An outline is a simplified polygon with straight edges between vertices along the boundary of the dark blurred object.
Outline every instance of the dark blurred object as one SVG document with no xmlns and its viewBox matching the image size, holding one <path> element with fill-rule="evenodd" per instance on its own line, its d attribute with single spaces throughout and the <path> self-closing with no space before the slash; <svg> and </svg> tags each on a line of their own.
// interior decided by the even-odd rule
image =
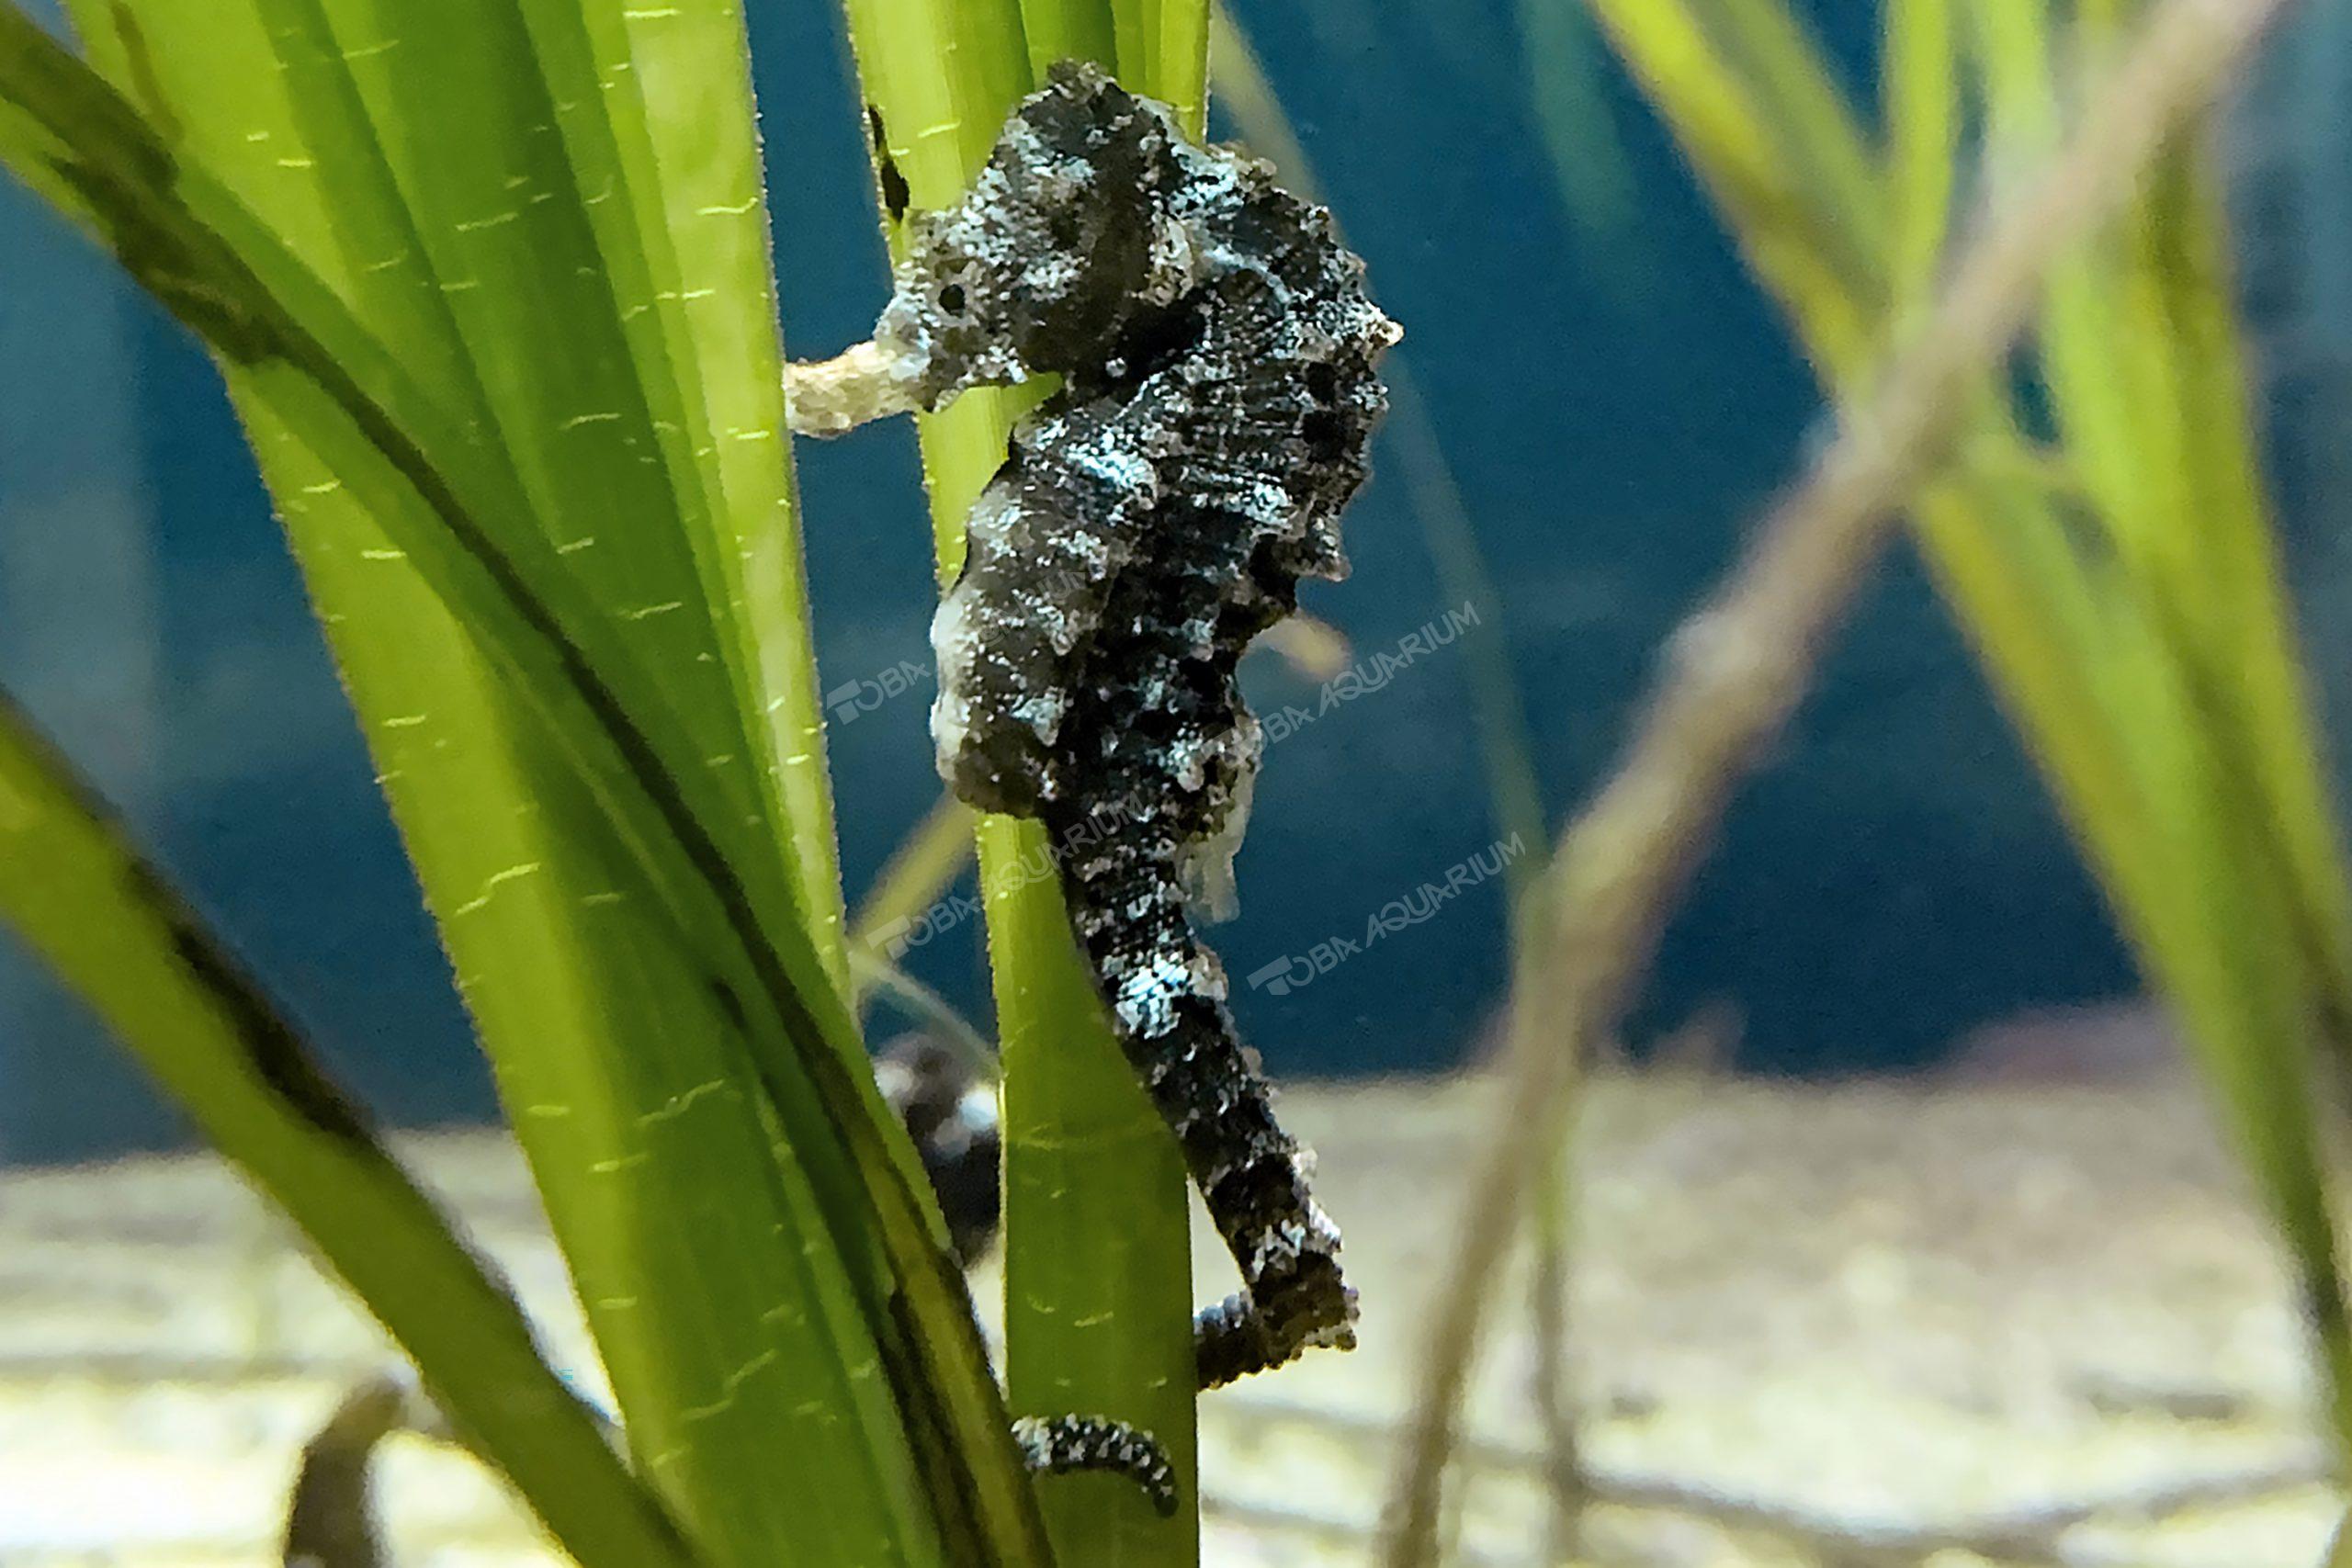
<svg viewBox="0 0 2352 1568">
<path fill-rule="evenodd" d="M 876 1056 L 875 1068 L 884 1097 L 899 1114 L 915 1145 L 948 1224 L 952 1249 L 960 1264 L 969 1267 L 993 1244 L 1001 1218 L 1001 1201 L 999 1181 L 1001 1143 L 995 1089 L 967 1054 L 942 1043 L 931 1035 L 921 1032 L 899 1035 L 887 1043 Z"/>
<path fill-rule="evenodd" d="M 374 1520 L 370 1499 L 369 1463 L 379 1441 L 401 1426 L 409 1402 L 407 1391 L 399 1380 L 385 1375 L 354 1388 L 304 1450 L 289 1502 L 282 1551 L 285 1568 L 383 1568 L 385 1554 Z"/>
</svg>

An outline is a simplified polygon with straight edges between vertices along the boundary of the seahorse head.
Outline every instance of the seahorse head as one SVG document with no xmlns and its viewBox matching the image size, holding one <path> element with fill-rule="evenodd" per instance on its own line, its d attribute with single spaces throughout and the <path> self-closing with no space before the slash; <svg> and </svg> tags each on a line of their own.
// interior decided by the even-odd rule
<svg viewBox="0 0 2352 1568">
<path fill-rule="evenodd" d="M 878 321 L 876 339 L 899 355 L 923 406 L 934 408 L 971 385 L 1011 383 L 1088 366 L 1137 320 L 1159 311 L 1191 287 L 1199 265 L 1186 228 L 1170 216 L 1165 190 L 1182 176 L 1176 153 L 1182 136 L 1161 105 L 1130 95 L 1093 66 L 1067 62 L 1053 67 L 1047 86 L 1023 103 L 970 189 L 956 206 L 915 220 L 891 302 Z"/>
</svg>

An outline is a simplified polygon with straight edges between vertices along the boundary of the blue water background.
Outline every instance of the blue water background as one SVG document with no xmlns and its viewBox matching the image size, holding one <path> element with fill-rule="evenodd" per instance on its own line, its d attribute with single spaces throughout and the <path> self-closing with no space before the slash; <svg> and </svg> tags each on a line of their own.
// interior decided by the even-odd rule
<svg viewBox="0 0 2352 1568">
<path fill-rule="evenodd" d="M 1668 628 L 1730 558 L 1742 529 L 1800 460 L 1822 417 L 1809 376 L 1635 93 L 1597 58 L 1601 96 L 1547 121 L 1532 102 L 1510 0 L 1272 4 L 1238 6 L 1385 307 L 1409 328 L 1408 353 L 1500 592 L 1471 606 L 1443 593 L 1390 454 L 1347 523 L 1354 579 L 1309 591 L 1308 606 L 1346 630 L 1365 670 L 1401 662 L 1380 686 L 1336 702 L 1272 659 L 1252 663 L 1260 706 L 1316 714 L 1272 750 L 1241 870 L 1242 916 L 1219 932 L 1243 1025 L 1279 1075 L 1341 1075 L 1443 1067 L 1482 1049 L 1504 979 L 1499 884 L 1487 879 L 1334 966 L 1326 958 L 1496 843 L 1470 718 L 1468 640 L 1503 638 L 1524 700 L 1553 827 L 1601 773 Z M 361 748 L 216 377 L 183 334 L 13 186 L 0 185 L 0 677 L 92 773 L 371 1104 L 404 1123 L 488 1117 L 492 1098 Z M 1793 729 L 1741 798 L 1663 950 L 1634 1040 L 1717 999 L 1744 1010 L 1743 1066 L 1784 1074 L 1900 1069 L 1931 1061 L 1970 1026 L 2026 1006 L 2128 991 L 2132 973 L 2038 786 L 1907 549 L 1877 576 Z M 828 688 L 871 679 L 831 739 L 848 885 L 854 894 L 937 795 L 923 724 L 929 687 L 882 699 L 886 672 L 925 663 L 932 576 L 910 433 L 888 427 L 800 451 L 810 567 Z M 864 334 L 886 289 L 855 102 L 832 7 L 806 0 L 752 7 L 788 341 L 796 355 L 826 354 Z M 184 1132 L 91 1023 L 16 951 L 0 944 L 0 1156 L 51 1160 L 178 1142 Z M 1611 127 L 1632 178 L 1617 218 L 1571 209 L 1544 138 Z M 985 1016 L 980 929 L 968 921 L 909 953 L 917 971 Z M 2288 466 L 2298 551 L 2327 560 L 2328 468 Z M 1860 81 L 1868 79 L 1874 7 L 1825 3 L 1812 9 Z M 2309 348 L 2297 267 L 2278 264 L 2272 315 Z M 2293 406 L 2324 423 L 2336 361 L 2315 350 Z M 1453 612 L 1453 640 L 1414 655 L 1405 638 Z M 2310 119 L 2286 92 L 2265 101 L 2274 130 Z M 1241 979 L 1272 966 L 1297 977 L 1281 995 Z M 2322 605 L 2319 644 L 2345 646 Z"/>
</svg>

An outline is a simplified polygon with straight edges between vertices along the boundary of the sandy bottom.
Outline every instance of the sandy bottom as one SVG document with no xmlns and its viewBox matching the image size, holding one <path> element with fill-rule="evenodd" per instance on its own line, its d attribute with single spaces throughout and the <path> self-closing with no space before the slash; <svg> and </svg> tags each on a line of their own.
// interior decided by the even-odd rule
<svg viewBox="0 0 2352 1568">
<path fill-rule="evenodd" d="M 1765 1087 L 1714 1079 L 1604 1080 L 1589 1096 L 1572 1194 L 1578 1219 L 1569 1365 L 1592 1494 L 1579 1561 L 1613 1565 L 2133 1564 L 2133 1568 L 2304 1568 L 2320 1562 L 2342 1500 L 2324 1483 L 2299 1329 L 2278 1260 L 2191 1089 L 2165 1078 L 2119 1088 Z M 0 1175 L 0 1565 L 266 1562 L 295 1452 L 348 1385 L 387 1364 L 380 1340 L 216 1162 L 191 1156 Z M 1320 1153 L 1320 1190 L 1343 1226 L 1364 1310 L 1363 1346 L 1208 1398 L 1203 1411 L 1208 1562 L 1261 1565 L 1362 1562 L 1464 1171 L 1492 1103 L 1482 1082 L 1414 1082 L 1291 1090 L 1284 1116 Z M 1477 1565 L 1546 1562 L 1547 1504 L 1524 1279 L 1510 1279 L 1476 1391 L 1472 1449 L 1455 1485 L 1455 1561 Z M 540 1314 L 555 1354 L 585 1367 L 587 1345 L 516 1156 L 495 1133 L 418 1135 L 408 1149 Z M 401 1567 L 549 1562 L 497 1487 L 463 1459 L 419 1440 L 396 1439 L 379 1472 Z M 1222 1291 L 1231 1266 L 1204 1247 L 1201 1292 Z"/>
</svg>

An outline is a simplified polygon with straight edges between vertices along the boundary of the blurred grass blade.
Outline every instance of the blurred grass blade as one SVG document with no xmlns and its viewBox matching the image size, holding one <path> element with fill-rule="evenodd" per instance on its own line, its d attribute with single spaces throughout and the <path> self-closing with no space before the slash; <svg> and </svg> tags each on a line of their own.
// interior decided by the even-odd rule
<svg viewBox="0 0 2352 1568">
<path fill-rule="evenodd" d="M 943 997 L 884 958 L 872 953 L 852 952 L 853 972 L 864 991 L 893 1004 L 939 1044 L 957 1055 L 978 1082 L 995 1083 L 1001 1076 L 994 1046 Z"/>
<path fill-rule="evenodd" d="M 1071 939 L 1057 880 L 1034 869 L 1051 864 L 1045 837 L 1034 823 L 986 817 L 977 829 L 980 887 L 986 908 L 1003 1083 L 1006 1374 L 1009 1403 L 1019 1415 L 1101 1414 L 1149 1429 L 1170 1451 L 1184 1497 L 1196 1492 L 1188 1180 L 1174 1143 L 1125 1063 Z M 1199 96 L 1194 27 L 1177 13 L 1199 10 L 1200 0 L 846 0 L 844 6 L 886 190 L 903 190 L 909 208 L 882 213 L 893 255 L 900 253 L 905 216 L 951 206 L 985 160 L 1008 114 L 1045 65 L 1064 50 L 1114 67 L 1128 88 L 1182 102 Z M 918 423 L 942 583 L 961 570 L 964 514 L 1004 458 L 1011 422 L 1051 388 L 1035 383 L 1022 389 L 975 390 Z M 1057 1557 L 1066 1563 L 1169 1568 L 1198 1561 L 1198 1522 L 1191 1506 L 1164 1521 L 1131 1489 L 1110 1497 L 1082 1483 L 1047 1482 L 1039 1490 Z M 1152 68 L 1150 39 L 1177 39 L 1184 57 Z"/>
<path fill-rule="evenodd" d="M 2064 444 L 2049 456 L 2024 441 L 2028 414 L 2007 385 L 1982 388 L 1954 474 L 1918 497 L 1916 516 L 1930 563 L 2019 722 L 2149 976 L 2178 1011 L 2295 1262 L 2328 1381 L 2338 1444 L 2352 1450 L 2352 1349 L 2320 1156 L 2308 1045 L 2317 1026 L 2340 1047 L 2351 1015 L 2352 928 L 2340 840 L 2322 777 L 2252 447 L 2211 171 L 2201 149 L 2181 138 L 2121 222 L 2081 245 L 2051 272 L 2034 362 Z M 1779 46 L 1717 52 L 1697 13 L 1764 24 L 1753 38 L 1802 36 L 1757 0 L 1593 0 L 1832 387 L 1850 385 L 1881 354 L 1892 323 L 1845 259 L 1873 221 L 1819 206 L 1811 230 L 1776 199 L 1785 190 L 1852 190 L 1844 135 L 1816 113 L 1829 66 Z M 1959 40 L 1982 77 L 1995 172 L 2054 142 L 2075 85 L 2058 67 L 2089 55 L 2045 7 L 1967 0 L 1964 28 L 1926 5 L 1890 21 L 1886 175 L 1893 231 L 1867 268 L 1915 291 L 1957 170 L 1934 166 L 1962 152 Z M 2116 6 L 2084 10 L 2099 42 L 2116 28 Z"/>
<path fill-rule="evenodd" d="M 915 923 L 945 894 L 974 857 L 975 814 L 951 794 L 944 793 L 890 856 L 851 920 L 849 942 L 854 962 L 861 954 L 887 953 L 894 942 L 903 940 Z"/>
<path fill-rule="evenodd" d="M 2143 557 L 2132 541 L 2154 542 L 2147 486 L 2172 466 L 2165 458 L 2146 462 L 2142 442 L 2163 443 L 2166 421 L 2159 410 L 2143 427 L 2143 404 L 2155 389 L 2150 372 L 2154 345 L 2120 337 L 2131 287 L 2119 238 L 2110 231 L 2076 248 L 2052 270 L 2037 344 L 2065 446 L 2101 520 L 2120 532 L 2126 570 L 2139 570 Z M 2001 164 L 2022 163 L 2055 141 L 2060 117 L 2048 22 L 2035 7 L 1972 6 L 1976 50 L 1985 87 L 1988 138 Z"/>
<path fill-rule="evenodd" d="M 401 546 L 232 365 L 228 374 L 526 1152 L 642 1461 L 709 1549 L 745 1562 L 812 1548 L 893 1562 L 925 1529 L 886 1394 L 856 1373 L 875 1354 L 804 1173 L 782 1168 L 703 965 L 640 888 L 598 802 L 489 672 Z M 691 615 L 628 616 L 636 607 L 704 596 L 662 519 L 677 508 L 639 484 L 557 490 L 567 478 L 609 475 L 611 452 L 651 441 L 620 423 L 636 400 L 615 375 L 615 353 L 573 377 L 531 374 L 618 341 L 610 290 L 598 291 L 579 184 L 537 135 L 510 17 L 447 16 L 435 28 L 386 38 L 359 13 L 342 35 L 313 0 L 198 6 L 153 1 L 77 7 L 94 57 L 175 129 L 176 155 L 217 172 L 363 314 L 461 425 L 501 433 L 468 458 L 539 476 L 550 542 L 616 633 L 694 672 L 717 667 L 715 648 L 677 641 Z M 485 228 L 435 206 L 447 193 L 512 205 L 527 184 L 526 219 Z M 715 123 L 673 170 L 725 172 L 731 133 Z M 651 509 L 625 528 L 600 528 L 616 494 Z M 756 753 L 715 725 L 699 754 Z M 466 237 L 520 247 L 505 256 L 458 253 Z M 684 702 L 718 694 L 697 676 L 664 693 Z M 486 85 L 466 74 L 476 54 L 509 65 Z M 739 852 L 773 864 L 770 841 L 745 837 Z M 369 113 L 424 129 L 380 137 Z"/>
<path fill-rule="evenodd" d="M 1877 315 L 1868 289 L 1855 274 L 1853 236 L 1834 247 L 1824 243 L 1824 211 L 1780 152 L 1789 134 L 1771 121 L 1754 85 L 1740 76 L 1685 0 L 1588 0 L 1629 72 L 1640 82 L 1719 205 L 1749 262 L 1793 314 L 1805 350 L 1833 367 L 1854 365 L 1870 353 Z"/>
<path fill-rule="evenodd" d="M 1608 56 L 1585 0 L 1518 0 L 1516 17 L 1532 116 L 1559 184 L 1566 216 L 1592 243 L 1591 259 L 1613 288 L 1628 289 L 1632 280 L 1606 264 L 1611 248 L 1634 243 L 1638 195 L 1627 149 L 1611 109 L 1604 70 Z M 1219 82 L 1226 81 L 1229 66 L 1220 51 L 1214 66 Z"/>
<path fill-rule="evenodd" d="M 1898 310 L 1916 309 L 1930 298 L 1946 243 L 1961 152 L 1961 73 L 1951 0 L 1906 0 L 1883 7 L 1891 278 Z"/>
<path fill-rule="evenodd" d="M 714 781 L 649 679 L 590 608 L 483 449 L 463 439 L 321 285 L 198 168 L 175 162 L 121 103 L 13 10 L 0 9 L 0 159 L 106 238 L 136 276 L 202 333 L 244 383 L 377 521 L 466 625 L 582 784 L 613 857 L 623 906 L 643 900 L 657 950 L 697 977 L 703 1022 L 719 1052 L 719 1074 L 634 1121 L 640 1130 L 699 1103 L 759 1124 L 757 1099 L 784 1123 L 783 1157 L 746 1167 L 785 1213 L 768 1227 L 768 1247 L 813 1270 L 814 1308 L 769 1300 L 770 1347 L 702 1386 L 703 1405 L 684 1405 L 675 1381 L 657 1386 L 682 1438 L 741 1405 L 747 1386 L 789 1399 L 787 1421 L 814 1441 L 830 1419 L 870 1429 L 876 1352 L 922 1485 L 960 1559 L 1035 1562 L 1043 1541 L 936 1210 L 910 1182 L 911 1155 L 860 1066 L 845 1007 L 773 878 L 746 882 L 721 846 Z M 793 1545 L 873 1529 L 882 1562 L 932 1551 L 905 1507 L 910 1477 L 851 1468 L 846 1480 L 872 1474 L 880 1512 L 797 1506 L 756 1453 L 704 1444 L 694 1524 Z M 838 1403 L 779 1386 L 786 1357 L 812 1351 Z M 823 1346 L 820 1329 L 854 1320 L 874 1347 Z M 837 1439 L 813 1483 L 820 1486 L 864 1449 Z M 683 1442 L 648 1461 L 670 1481 L 692 1455 Z M 704 1345 L 636 1341 L 634 1351 L 696 1355 Z M 670 1296 L 691 1309 L 695 1293 L 663 1280 Z M 702 1258 L 691 1279 L 737 1260 Z"/>
<path fill-rule="evenodd" d="M 2183 146 L 2155 173 L 2134 235 L 2146 284 L 2139 293 L 2145 326 L 2165 347 L 2180 476 L 2175 496 L 2190 536 L 2175 581 L 2175 611 L 2197 615 L 2200 636 L 2179 643 L 2204 649 L 2206 691 L 2237 689 L 2222 711 L 2239 728 L 2235 750 L 2256 761 L 2239 776 L 2252 790 L 2250 818 L 2278 838 L 2278 862 L 2294 894 L 2286 902 L 2298 917 L 2296 940 L 2324 999 L 2324 1036 L 2342 1059 L 2352 1060 L 2352 882 L 2346 882 L 2341 829 L 2321 766 L 2321 739 L 2291 629 L 2276 528 L 2258 468 L 2246 356 L 2235 322 L 2219 182 L 2209 149 Z"/>
<path fill-rule="evenodd" d="M 519 1307 L 383 1146 L 359 1112 L 316 1067 L 300 1038 L 79 780 L 0 693 L 0 915 L 134 1053 L 225 1155 L 299 1224 L 322 1259 L 353 1288 L 416 1365 L 431 1391 L 479 1453 L 504 1472 L 551 1533 L 583 1568 L 685 1568 L 694 1559 L 673 1522 L 605 1443 L 600 1420 L 543 1361 Z"/>
<path fill-rule="evenodd" d="M 1702 25 L 1758 103 L 1781 164 L 1803 169 L 1805 176 L 1794 187 L 1815 214 L 1815 231 L 1823 250 L 1832 254 L 1855 288 L 1871 290 L 1883 273 L 1883 212 L 1876 159 L 1842 84 L 1799 15 L 1782 0 L 1700 0 Z"/>
</svg>

